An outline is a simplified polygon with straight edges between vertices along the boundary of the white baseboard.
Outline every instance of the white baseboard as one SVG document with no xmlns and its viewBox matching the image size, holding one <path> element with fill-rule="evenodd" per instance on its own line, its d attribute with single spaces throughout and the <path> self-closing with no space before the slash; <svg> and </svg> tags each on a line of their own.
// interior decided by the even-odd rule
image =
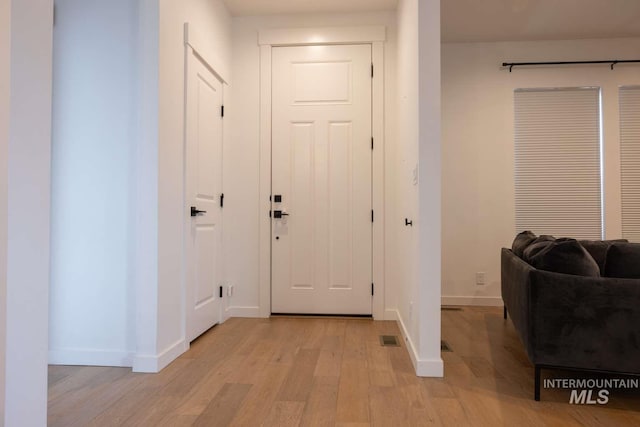
<svg viewBox="0 0 640 427">
<path fill-rule="evenodd" d="M 398 321 L 398 313 L 396 309 L 385 309 L 384 313 L 383 318 L 382 320 L 389 321 Z"/>
<path fill-rule="evenodd" d="M 262 317 L 260 314 L 260 308 L 256 306 L 229 306 L 226 311 L 232 317 L 258 318 Z"/>
<path fill-rule="evenodd" d="M 184 339 L 179 340 L 157 355 L 136 355 L 133 361 L 133 372 L 150 373 L 155 373 L 159 372 L 188 349 L 189 347 Z"/>
<path fill-rule="evenodd" d="M 125 351 L 118 351 L 91 349 L 54 349 L 48 351 L 48 360 L 50 365 L 73 365 L 98 366 L 131 367 L 133 364 L 133 353 Z"/>
<path fill-rule="evenodd" d="M 441 305 L 479 306 L 503 307 L 503 301 L 501 297 L 477 296 L 441 296 Z"/>
<path fill-rule="evenodd" d="M 444 366 L 441 358 L 433 359 L 420 359 L 418 353 L 399 312 L 395 309 L 395 316 L 397 320 L 413 365 L 417 376 L 422 377 L 443 377 L 444 373 Z"/>
<path fill-rule="evenodd" d="M 440 378 L 444 376 L 444 367 L 443 360 L 440 358 L 436 359 L 424 359 L 420 360 L 416 369 L 416 375 L 420 377 L 435 377 Z"/>
<path fill-rule="evenodd" d="M 227 307 L 223 310 L 222 317 L 220 324 L 225 322 L 230 318 L 232 317 L 231 312 L 229 307 Z"/>
<path fill-rule="evenodd" d="M 413 365 L 417 372 L 417 367 L 419 358 L 418 354 L 412 340 L 411 339 L 407 329 L 403 320 L 399 312 L 395 310 L 396 314 L 395 316 L 398 324 L 405 343 Z"/>
</svg>

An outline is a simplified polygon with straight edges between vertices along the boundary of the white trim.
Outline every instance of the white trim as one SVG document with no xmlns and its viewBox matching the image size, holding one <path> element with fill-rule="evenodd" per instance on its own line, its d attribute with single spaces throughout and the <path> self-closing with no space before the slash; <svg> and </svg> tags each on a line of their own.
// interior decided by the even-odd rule
<svg viewBox="0 0 640 427">
<path fill-rule="evenodd" d="M 385 280 L 385 212 L 385 176 L 384 163 L 385 155 L 384 100 L 384 47 L 382 42 L 373 42 L 372 47 L 372 62 L 374 69 L 372 84 L 372 136 L 374 140 L 374 148 L 372 152 L 372 205 L 375 215 L 372 231 L 372 278 L 375 290 L 372 302 L 372 314 L 375 319 L 383 319 L 385 315 Z"/>
<path fill-rule="evenodd" d="M 374 141 L 372 178 L 373 192 L 372 206 L 375 212 L 375 220 L 373 224 L 373 281 L 375 285 L 375 292 L 372 303 L 372 316 L 377 320 L 386 318 L 384 297 L 385 293 L 384 272 L 385 256 L 384 225 L 385 221 L 384 200 L 384 48 L 383 42 L 386 38 L 385 26 L 371 26 L 369 27 L 343 27 L 292 29 L 282 29 L 262 31 L 259 36 L 260 54 L 260 150 L 259 234 L 260 268 L 259 275 L 259 317 L 269 317 L 271 312 L 271 227 L 269 213 L 271 208 L 269 198 L 271 191 L 271 115 L 272 99 L 271 92 L 272 70 L 271 56 L 273 46 L 282 45 L 289 45 L 366 43 L 372 45 L 372 61 L 374 68 L 374 75 L 372 85 L 372 134 Z"/>
<path fill-rule="evenodd" d="M 345 44 L 381 42 L 386 41 L 386 30 L 384 26 L 362 26 L 358 27 L 334 27 L 314 28 L 272 29 L 260 31 L 258 39 L 258 44 L 262 46 L 267 45 L 271 46 L 292 45 Z"/>
<path fill-rule="evenodd" d="M 184 339 L 180 339 L 163 351 L 156 355 L 136 355 L 133 361 L 133 372 L 150 373 L 155 373 L 159 372 L 170 363 L 190 348 Z"/>
<path fill-rule="evenodd" d="M 444 366 L 443 361 L 440 357 L 436 359 L 425 359 L 419 360 L 418 365 L 416 369 L 416 375 L 420 377 L 433 377 L 440 378 L 444 377 Z"/>
<path fill-rule="evenodd" d="M 259 173 L 260 178 L 259 203 L 259 246 L 260 250 L 259 273 L 260 317 L 269 317 L 271 312 L 271 285 L 270 281 L 271 271 L 271 250 L 270 246 L 271 238 L 271 228 L 269 212 L 271 208 L 270 200 L 271 186 L 271 107 L 272 103 L 271 88 L 271 54 L 272 46 L 263 44 L 260 48 L 260 130 L 259 139 L 260 143 L 259 150 L 260 154 Z"/>
<path fill-rule="evenodd" d="M 420 359 L 419 355 L 413 342 L 410 337 L 400 314 L 396 309 L 396 316 L 398 325 L 402 335 L 417 376 L 422 377 L 444 377 L 444 365 L 441 358 L 433 359 Z"/>
<path fill-rule="evenodd" d="M 186 22 L 184 25 L 184 43 L 192 48 L 204 61 L 212 70 L 223 83 L 229 84 L 229 73 L 222 60 L 214 51 L 201 34 L 192 23 Z"/>
<path fill-rule="evenodd" d="M 441 296 L 441 305 L 479 306 L 501 307 L 504 305 L 503 301 L 501 297 L 481 296 Z"/>
<path fill-rule="evenodd" d="M 258 318 L 263 317 L 261 314 L 260 307 L 256 306 L 232 306 L 227 308 L 227 311 L 231 317 Z"/>
<path fill-rule="evenodd" d="M 415 346 L 412 341 L 403 321 L 399 311 L 395 310 L 395 315 L 400 331 L 402 335 L 408 352 L 415 370 L 417 371 L 419 356 Z"/>
<path fill-rule="evenodd" d="M 389 321 L 398 321 L 398 313 L 397 309 L 386 309 L 384 312 L 384 316 L 382 320 Z"/>
<path fill-rule="evenodd" d="M 49 365 L 74 365 L 99 366 L 132 367 L 133 363 L 134 353 L 125 351 L 117 351 L 94 349 L 53 349 L 48 352 Z"/>
</svg>

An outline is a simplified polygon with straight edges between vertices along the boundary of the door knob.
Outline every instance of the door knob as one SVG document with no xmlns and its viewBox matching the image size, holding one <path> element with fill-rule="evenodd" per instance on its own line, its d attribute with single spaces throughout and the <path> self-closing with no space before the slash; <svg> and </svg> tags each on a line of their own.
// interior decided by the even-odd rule
<svg viewBox="0 0 640 427">
<path fill-rule="evenodd" d="M 195 206 L 191 206 L 190 209 L 190 214 L 192 217 L 196 216 L 201 213 L 206 213 L 206 211 L 204 210 L 198 210 Z"/>
</svg>

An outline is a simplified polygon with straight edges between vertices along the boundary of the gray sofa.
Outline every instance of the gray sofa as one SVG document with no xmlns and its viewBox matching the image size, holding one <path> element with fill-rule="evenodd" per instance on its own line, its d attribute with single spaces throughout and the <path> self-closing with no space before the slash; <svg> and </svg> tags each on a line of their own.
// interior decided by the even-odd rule
<svg viewBox="0 0 640 427">
<path fill-rule="evenodd" d="M 528 259 L 522 252 L 522 247 L 510 249 L 503 248 L 501 254 L 501 287 L 505 319 L 508 313 L 523 344 L 529 359 L 535 367 L 535 400 L 540 400 L 540 375 L 542 369 L 553 368 L 608 372 L 636 375 L 640 374 L 640 270 L 640 245 L 621 242 L 579 242 L 569 238 L 557 243 L 550 239 L 557 246 L 572 246 L 575 251 L 584 251 L 589 259 L 580 254 L 588 263 L 594 262 L 597 266 L 596 272 L 589 270 L 589 276 L 544 270 L 529 264 L 544 265 L 530 249 Z M 572 261 L 570 257 L 562 260 L 561 266 L 555 270 L 566 271 Z M 552 250 L 547 252 L 547 258 L 554 255 Z M 615 275 L 624 277 L 602 277 L 608 275 Z"/>
</svg>

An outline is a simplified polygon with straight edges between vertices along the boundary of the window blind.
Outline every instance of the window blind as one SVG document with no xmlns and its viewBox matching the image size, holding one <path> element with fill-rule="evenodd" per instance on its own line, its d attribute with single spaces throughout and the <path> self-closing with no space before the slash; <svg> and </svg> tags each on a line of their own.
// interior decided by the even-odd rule
<svg viewBox="0 0 640 427">
<path fill-rule="evenodd" d="M 640 242 L 640 87 L 620 87 L 619 92 L 620 122 L 621 189 L 622 205 L 622 231 L 623 237 L 635 242 Z"/>
<path fill-rule="evenodd" d="M 514 92 L 515 120 L 515 199 L 517 231 L 531 230 L 537 234 L 549 234 L 559 237 L 569 237 L 585 239 L 602 239 L 602 210 L 600 108 L 600 88 L 561 88 L 557 89 L 519 89 Z"/>
</svg>

